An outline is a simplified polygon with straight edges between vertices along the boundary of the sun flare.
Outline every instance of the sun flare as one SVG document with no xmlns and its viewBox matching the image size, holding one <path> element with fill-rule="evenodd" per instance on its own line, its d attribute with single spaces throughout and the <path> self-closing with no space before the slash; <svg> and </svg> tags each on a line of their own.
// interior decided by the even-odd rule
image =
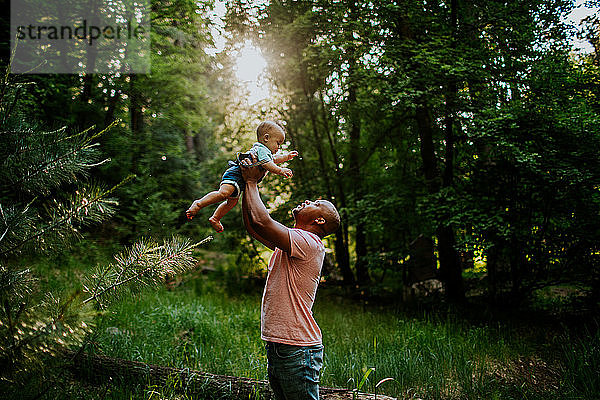
<svg viewBox="0 0 600 400">
<path fill-rule="evenodd" d="M 260 50 L 254 46 L 250 41 L 246 41 L 243 47 L 239 50 L 236 63 L 235 72 L 238 79 L 248 90 L 250 94 L 248 101 L 251 105 L 268 97 L 269 95 L 268 83 L 266 79 L 266 70 L 267 64 Z"/>
</svg>

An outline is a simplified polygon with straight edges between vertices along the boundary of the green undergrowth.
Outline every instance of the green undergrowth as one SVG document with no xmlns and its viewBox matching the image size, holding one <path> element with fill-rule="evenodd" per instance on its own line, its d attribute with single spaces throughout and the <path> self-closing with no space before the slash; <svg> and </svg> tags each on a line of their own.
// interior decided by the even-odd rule
<svg viewBox="0 0 600 400">
<path fill-rule="evenodd" d="M 443 307 L 433 311 L 406 310 L 396 305 L 366 305 L 350 299 L 337 289 L 322 286 L 317 295 L 314 314 L 323 332 L 325 356 L 321 377 L 321 385 L 356 389 L 408 399 L 595 399 L 600 391 L 600 384 L 597 373 L 600 366 L 600 339 L 597 328 L 574 332 L 565 326 L 551 329 L 521 320 L 478 318 L 476 309 Z M 198 370 L 217 374 L 266 379 L 266 354 L 260 336 L 261 284 L 244 284 L 232 285 L 226 268 L 211 264 L 215 259 L 228 264 L 229 257 L 214 257 L 202 252 L 203 264 L 210 271 L 203 274 L 197 271 L 180 278 L 157 291 L 147 290 L 113 305 L 100 320 L 88 350 L 109 356 L 159 365 Z M 26 263 L 40 276 L 40 286 L 74 290 L 83 271 L 99 262 L 110 260 L 110 248 L 80 246 L 71 253 Z M 174 387 L 138 386 L 107 384 L 93 390 L 84 385 L 77 387 L 92 397 L 118 399 L 189 398 Z"/>
<path fill-rule="evenodd" d="M 315 305 L 314 313 L 324 333 L 325 358 L 321 376 L 322 385 L 349 388 L 406 398 L 453 399 L 495 398 L 500 399 L 543 399 L 555 396 L 563 398 L 593 398 L 596 388 L 586 375 L 587 356 L 571 351 L 569 346 L 577 342 L 585 353 L 598 344 L 597 340 L 572 342 L 568 336 L 554 338 L 555 345 L 571 358 L 568 372 L 554 360 L 547 359 L 538 335 L 524 332 L 522 327 L 512 327 L 509 323 L 475 324 L 464 319 L 456 313 L 407 315 L 391 307 L 365 307 L 322 290 Z M 116 306 L 102 323 L 96 345 L 98 351 L 110 356 L 180 368 L 189 368 L 217 374 L 242 376 L 266 380 L 266 356 L 260 336 L 260 291 L 242 294 L 228 293 L 213 282 L 212 291 L 192 280 L 175 289 L 149 293 Z M 393 378 L 377 387 L 377 383 L 386 378 Z M 598 356 L 591 355 L 597 363 Z M 197 278 L 207 280 L 211 277 Z"/>
</svg>

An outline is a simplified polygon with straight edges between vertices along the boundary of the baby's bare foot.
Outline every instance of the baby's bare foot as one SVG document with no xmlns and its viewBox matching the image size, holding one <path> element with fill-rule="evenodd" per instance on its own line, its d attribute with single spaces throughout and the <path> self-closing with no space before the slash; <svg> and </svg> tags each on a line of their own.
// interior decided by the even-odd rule
<svg viewBox="0 0 600 400">
<path fill-rule="evenodd" d="M 188 220 L 192 220 L 196 213 L 197 212 L 194 212 L 189 209 L 185 212 L 186 217 Z"/>
<path fill-rule="evenodd" d="M 220 221 L 213 217 L 210 217 L 208 220 L 211 225 L 216 232 L 221 232 L 224 230 L 223 226 L 220 222 Z"/>
<path fill-rule="evenodd" d="M 197 206 L 195 201 L 186 211 L 185 213 L 188 220 L 192 220 L 194 216 L 195 217 L 199 210 Z"/>
</svg>

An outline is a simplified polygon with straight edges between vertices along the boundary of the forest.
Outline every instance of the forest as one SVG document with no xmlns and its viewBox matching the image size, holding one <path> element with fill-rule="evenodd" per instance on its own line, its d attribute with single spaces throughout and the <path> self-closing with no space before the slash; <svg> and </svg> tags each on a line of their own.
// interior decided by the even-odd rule
<svg viewBox="0 0 600 400">
<path fill-rule="evenodd" d="M 39 11 L 48 26 L 56 16 L 107 13 L 114 21 L 134 15 L 142 2 L 87 0 L 66 7 L 63 1 L 12 0 L 0 17 L 0 242 L 0 398 L 13 399 L 271 399 L 265 347 L 261 337 L 261 299 L 272 252 L 245 230 L 241 202 L 222 218 L 223 232 L 215 232 L 208 220 L 217 206 L 204 207 L 191 221 L 184 214 L 193 201 L 218 188 L 229 161 L 252 146 L 261 121 L 277 121 L 286 132 L 281 151 L 299 154 L 282 165 L 294 171 L 290 179 L 270 172 L 257 186 L 271 218 L 292 228 L 292 209 L 306 200 L 329 199 L 339 210 L 341 227 L 323 240 L 326 250 L 313 312 L 323 332 L 324 362 L 320 373 L 321 399 L 598 399 L 600 393 L 600 2 L 593 0 L 403 0 L 358 1 L 354 0 L 148 0 L 142 13 L 148 20 L 139 49 L 110 47 L 108 65 L 89 39 L 62 51 L 77 54 L 78 65 L 43 55 L 53 44 L 30 49 L 31 35 L 17 38 L 14 20 Z M 136 50 L 143 60 L 128 64 Z"/>
</svg>

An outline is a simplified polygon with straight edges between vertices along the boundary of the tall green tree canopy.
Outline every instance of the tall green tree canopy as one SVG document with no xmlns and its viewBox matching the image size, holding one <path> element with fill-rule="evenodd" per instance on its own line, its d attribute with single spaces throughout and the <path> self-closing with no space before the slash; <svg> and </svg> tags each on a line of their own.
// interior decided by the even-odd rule
<svg viewBox="0 0 600 400">
<path fill-rule="evenodd" d="M 591 112 L 593 98 L 582 88 L 594 86 L 591 70 L 584 68 L 585 62 L 571 55 L 570 28 L 563 19 L 574 7 L 573 1 L 490 2 L 478 3 L 455 0 L 435 3 L 428 2 L 280 1 L 260 5 L 235 1 L 230 3 L 227 26 L 241 37 L 252 38 L 267 56 L 272 83 L 286 96 L 278 111 L 289 121 L 289 135 L 293 146 L 304 150 L 293 192 L 301 198 L 318 194 L 335 199 L 343 212 L 344 228 L 336 236 L 336 258 L 346 281 L 381 279 L 391 270 L 396 277 L 402 276 L 411 241 L 420 234 L 436 238 L 440 277 L 450 298 L 459 299 L 465 295 L 461 274 L 465 257 L 473 259 L 473 250 L 488 258 L 489 293 L 493 297 L 510 286 L 514 299 L 551 282 L 580 277 L 573 254 L 586 255 L 585 268 L 597 271 L 596 250 L 589 240 L 597 234 L 597 218 L 589 212 L 596 206 L 597 168 L 588 151 L 597 148 L 596 122 Z M 586 215 L 585 230 L 576 215 Z"/>
</svg>

